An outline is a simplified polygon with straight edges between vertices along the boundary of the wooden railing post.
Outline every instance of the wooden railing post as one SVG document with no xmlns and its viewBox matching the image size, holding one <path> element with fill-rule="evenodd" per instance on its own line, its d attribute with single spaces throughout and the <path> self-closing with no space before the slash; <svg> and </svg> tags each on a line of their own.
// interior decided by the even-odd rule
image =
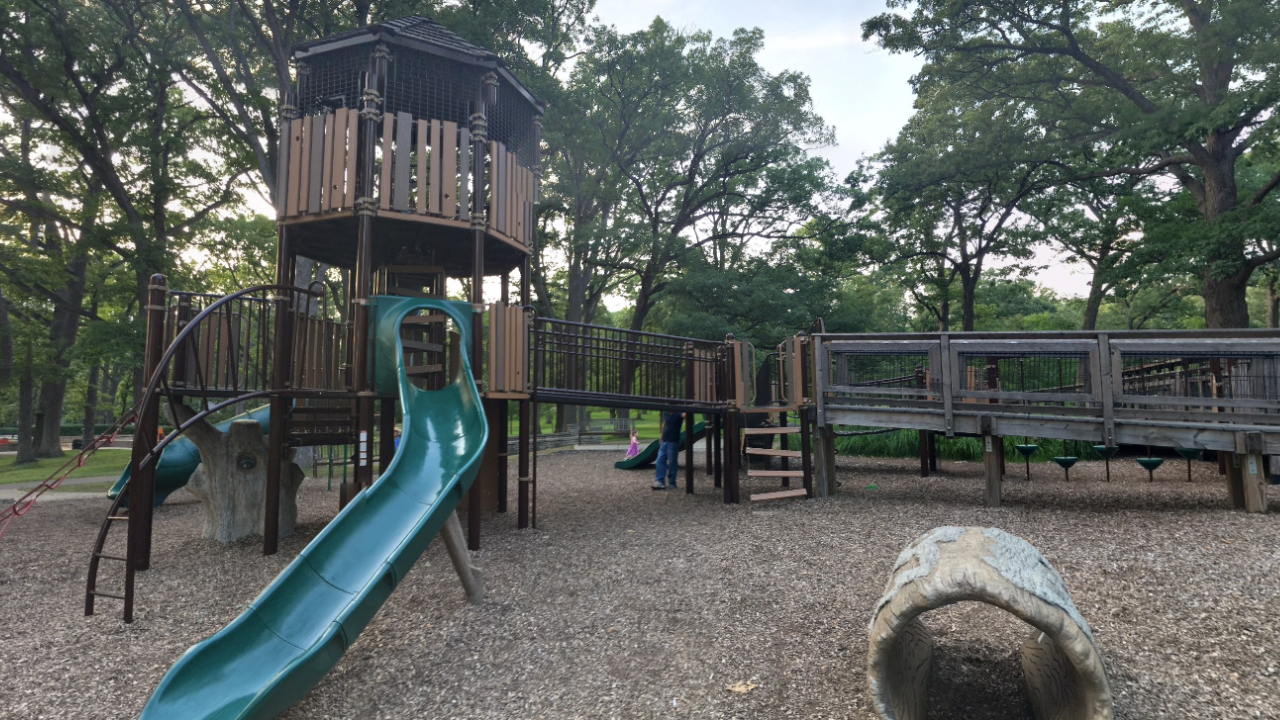
<svg viewBox="0 0 1280 720">
<path fill-rule="evenodd" d="M 141 571 L 149 569 L 154 508 L 155 473 L 159 458 L 151 456 L 158 441 L 159 415 L 159 390 L 148 395 L 137 416 L 132 454 L 132 474 L 128 487 L 130 505 L 127 548 L 127 563 L 130 571 Z M 147 321 L 143 376 L 149 385 L 156 373 L 164 350 L 166 306 L 168 288 L 166 279 L 161 273 L 151 276 L 148 288 L 148 302 L 145 309 Z M 127 577 L 125 621 L 132 622 L 132 588 L 133 574 L 129 571 Z M 143 459 L 148 459 L 147 465 L 142 466 Z"/>
</svg>

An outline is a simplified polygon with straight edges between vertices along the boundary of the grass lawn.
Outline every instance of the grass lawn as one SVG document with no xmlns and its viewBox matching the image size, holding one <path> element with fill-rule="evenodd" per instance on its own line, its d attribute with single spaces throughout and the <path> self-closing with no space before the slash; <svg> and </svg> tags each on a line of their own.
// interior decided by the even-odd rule
<svg viewBox="0 0 1280 720">
<path fill-rule="evenodd" d="M 660 413 L 656 411 L 644 411 L 643 417 L 637 420 L 635 424 L 642 445 L 658 438 L 660 429 L 659 424 Z M 554 420 L 544 417 L 540 427 L 540 433 L 548 434 L 554 432 Z M 625 444 L 629 442 L 629 438 L 620 435 L 618 436 L 604 436 L 603 442 L 611 444 Z M 601 419 L 609 417 L 609 409 L 592 408 L 590 412 L 590 417 Z M 516 433 L 516 423 L 513 418 L 510 432 L 513 437 Z M 703 419 L 699 414 L 694 420 L 699 421 Z M 633 419 L 637 411 L 631 410 Z"/>
<path fill-rule="evenodd" d="M 24 482 L 39 482 L 45 480 L 65 462 L 75 456 L 69 452 L 65 458 L 41 459 L 34 463 L 14 466 L 14 455 L 0 456 L 0 485 Z M 83 467 L 74 469 L 69 477 L 118 476 L 130 459 L 129 451 L 104 449 L 90 456 Z"/>
</svg>

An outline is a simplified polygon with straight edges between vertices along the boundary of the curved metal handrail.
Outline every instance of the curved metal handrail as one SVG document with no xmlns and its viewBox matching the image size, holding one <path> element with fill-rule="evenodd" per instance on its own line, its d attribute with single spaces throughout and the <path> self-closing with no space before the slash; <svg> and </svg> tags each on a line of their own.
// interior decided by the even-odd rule
<svg viewBox="0 0 1280 720">
<path fill-rule="evenodd" d="M 178 350 L 205 318 L 211 315 L 219 309 L 233 301 L 253 293 L 265 291 L 285 291 L 314 296 L 319 295 L 308 289 L 285 285 L 272 284 L 250 287 L 222 297 L 205 308 L 193 318 L 176 335 L 160 358 L 143 394 L 139 407 L 145 407 L 157 390 L 162 381 L 166 369 Z"/>
</svg>

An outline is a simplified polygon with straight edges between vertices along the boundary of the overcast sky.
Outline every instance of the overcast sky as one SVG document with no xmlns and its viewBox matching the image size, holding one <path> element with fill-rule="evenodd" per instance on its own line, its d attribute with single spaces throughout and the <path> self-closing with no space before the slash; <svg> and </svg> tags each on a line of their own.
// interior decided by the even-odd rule
<svg viewBox="0 0 1280 720">
<path fill-rule="evenodd" d="M 921 65 L 919 58 L 891 54 L 861 39 L 861 22 L 885 10 L 883 0 L 811 0 L 807 2 L 765 2 L 761 0 L 654 0 L 646 3 L 633 0 L 599 0 L 595 12 L 600 21 L 627 32 L 645 28 L 657 14 L 679 28 L 709 30 L 718 36 L 728 36 L 738 27 L 760 27 L 765 33 L 765 48 L 759 59 L 768 71 L 798 70 L 810 77 L 815 109 L 836 132 L 837 146 L 820 150 L 841 177 L 851 171 L 858 158 L 881 148 L 911 116 L 913 96 L 908 81 Z M 1064 295 L 1081 295 L 1087 291 L 1087 277 L 1055 260 L 1053 252 L 1042 252 L 1036 264 L 1049 267 L 1035 274 L 1036 281 Z"/>
</svg>

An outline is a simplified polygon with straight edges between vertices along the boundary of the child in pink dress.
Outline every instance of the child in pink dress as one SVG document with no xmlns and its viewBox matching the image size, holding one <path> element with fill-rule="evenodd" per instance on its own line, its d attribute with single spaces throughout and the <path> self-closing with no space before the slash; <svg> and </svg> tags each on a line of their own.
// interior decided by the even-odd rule
<svg viewBox="0 0 1280 720">
<path fill-rule="evenodd" d="M 638 455 L 640 451 L 637 431 L 633 429 L 631 433 L 631 443 L 626 455 L 626 459 L 630 459 Z"/>
</svg>

